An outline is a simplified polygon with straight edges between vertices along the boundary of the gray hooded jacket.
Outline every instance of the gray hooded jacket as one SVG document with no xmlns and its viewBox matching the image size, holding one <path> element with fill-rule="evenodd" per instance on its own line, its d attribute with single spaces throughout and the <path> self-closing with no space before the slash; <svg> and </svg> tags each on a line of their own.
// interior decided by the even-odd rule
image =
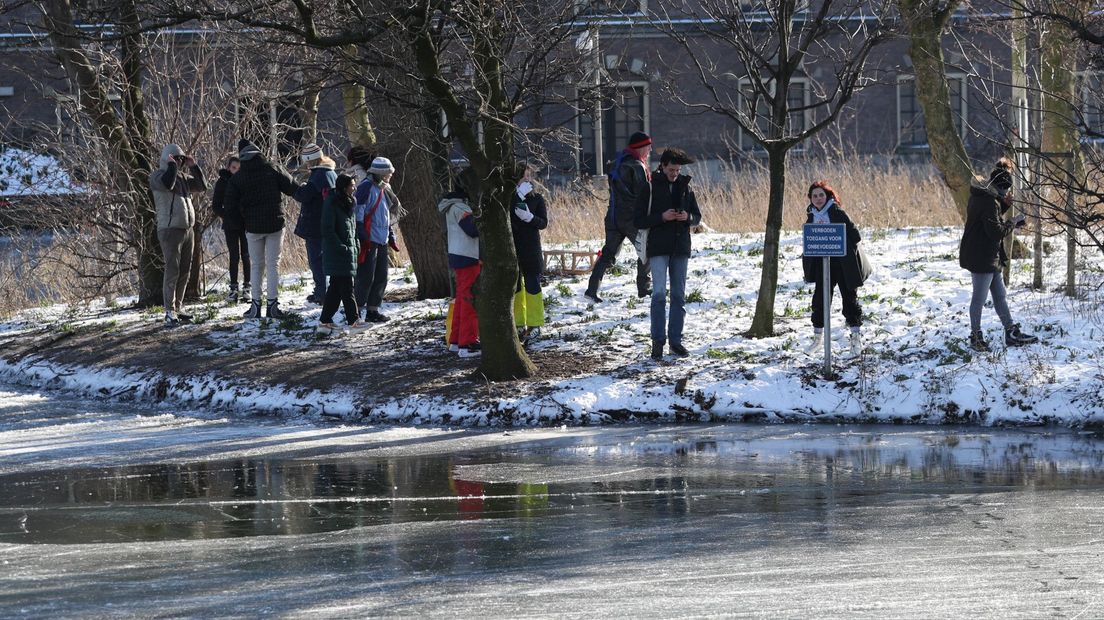
<svg viewBox="0 0 1104 620">
<path fill-rule="evenodd" d="M 195 164 L 189 172 L 180 171 L 176 163 L 170 160 L 170 156 L 184 156 L 183 150 L 177 144 L 168 144 L 162 150 L 159 168 L 151 173 L 150 184 L 155 204 L 158 229 L 187 229 L 192 227 L 196 220 L 191 193 L 206 191 L 207 186 L 201 169 Z"/>
</svg>

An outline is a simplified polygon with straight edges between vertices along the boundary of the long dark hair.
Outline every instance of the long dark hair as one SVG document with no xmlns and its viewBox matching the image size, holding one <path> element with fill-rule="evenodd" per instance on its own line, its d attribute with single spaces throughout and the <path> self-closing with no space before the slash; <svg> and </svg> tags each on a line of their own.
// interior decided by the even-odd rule
<svg viewBox="0 0 1104 620">
<path fill-rule="evenodd" d="M 807 193 L 807 198 L 811 199 L 812 190 L 819 188 L 825 192 L 827 198 L 835 202 L 837 206 L 842 206 L 841 201 L 834 189 L 829 184 L 826 180 L 817 180 L 811 184 Z"/>
</svg>

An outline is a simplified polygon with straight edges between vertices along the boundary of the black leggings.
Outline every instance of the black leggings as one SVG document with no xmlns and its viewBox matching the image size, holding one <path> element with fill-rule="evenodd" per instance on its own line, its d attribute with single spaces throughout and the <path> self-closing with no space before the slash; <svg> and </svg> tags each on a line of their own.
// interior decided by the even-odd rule
<svg viewBox="0 0 1104 620">
<path fill-rule="evenodd" d="M 320 318 L 320 323 L 332 323 L 339 305 L 343 305 L 347 325 L 356 322 L 358 315 L 356 302 L 353 295 L 353 275 L 330 276 L 329 283 L 327 288 Z"/>
<path fill-rule="evenodd" d="M 839 259 L 831 258 L 830 278 L 831 284 L 830 297 L 834 297 L 834 288 L 839 288 L 843 304 L 842 311 L 847 325 L 851 327 L 858 327 L 862 325 L 862 310 L 858 300 L 857 289 L 847 286 L 842 270 L 842 266 Z M 822 284 L 823 276 L 821 269 L 817 269 L 818 276 L 815 284 L 812 307 L 812 322 L 815 329 L 823 329 L 824 321 Z"/>
<path fill-rule="evenodd" d="M 251 267 L 246 234 L 244 230 L 225 230 L 224 232 L 229 255 L 229 265 L 230 287 L 237 290 L 238 282 L 238 268 L 240 262 L 242 269 L 242 276 L 243 286 L 248 287 L 250 280 Z"/>
</svg>

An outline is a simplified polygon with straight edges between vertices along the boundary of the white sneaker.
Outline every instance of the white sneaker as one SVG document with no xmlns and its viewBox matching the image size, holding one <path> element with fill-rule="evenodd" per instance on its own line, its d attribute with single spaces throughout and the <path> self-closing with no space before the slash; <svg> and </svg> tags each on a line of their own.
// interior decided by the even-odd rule
<svg viewBox="0 0 1104 620">
<path fill-rule="evenodd" d="M 362 333 L 369 328 L 369 324 L 359 320 L 347 326 L 350 335 L 357 335 Z"/>
<path fill-rule="evenodd" d="M 453 344 L 449 344 L 448 348 L 448 352 L 453 353 L 457 353 L 460 349 L 459 345 L 454 343 Z"/>
<path fill-rule="evenodd" d="M 852 357 L 860 357 L 862 350 L 861 336 L 859 332 L 851 332 L 850 337 L 850 353 Z"/>
<path fill-rule="evenodd" d="M 329 336 L 336 334 L 341 332 L 340 328 L 336 324 L 332 323 L 319 323 L 316 329 L 316 333 Z"/>
<path fill-rule="evenodd" d="M 823 351 L 824 340 L 824 336 L 823 332 L 815 332 L 814 337 L 810 344 L 806 346 L 805 351 L 810 354 L 814 354 Z"/>
<path fill-rule="evenodd" d="M 475 343 L 466 347 L 460 348 L 457 355 L 462 358 L 466 358 L 477 357 L 481 355 L 481 346 L 479 343 Z"/>
</svg>

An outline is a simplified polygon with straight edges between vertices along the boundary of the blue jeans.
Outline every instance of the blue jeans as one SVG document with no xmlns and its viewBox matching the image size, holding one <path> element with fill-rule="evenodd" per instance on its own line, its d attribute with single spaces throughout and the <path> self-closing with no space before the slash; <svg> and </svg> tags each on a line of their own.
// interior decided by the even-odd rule
<svg viewBox="0 0 1104 620">
<path fill-rule="evenodd" d="M 308 262 L 314 285 L 312 293 L 316 300 L 320 303 L 324 300 L 326 292 L 326 277 L 324 272 L 323 255 L 323 243 L 321 238 L 307 238 L 305 239 Z"/>
<path fill-rule="evenodd" d="M 681 344 L 685 313 L 685 286 L 689 257 L 685 256 L 654 256 L 649 259 L 653 289 L 652 291 L 650 313 L 651 321 L 651 337 L 653 342 L 665 343 L 665 327 L 671 343 Z M 666 304 L 668 273 L 670 274 L 670 325 L 666 325 Z"/>
</svg>

